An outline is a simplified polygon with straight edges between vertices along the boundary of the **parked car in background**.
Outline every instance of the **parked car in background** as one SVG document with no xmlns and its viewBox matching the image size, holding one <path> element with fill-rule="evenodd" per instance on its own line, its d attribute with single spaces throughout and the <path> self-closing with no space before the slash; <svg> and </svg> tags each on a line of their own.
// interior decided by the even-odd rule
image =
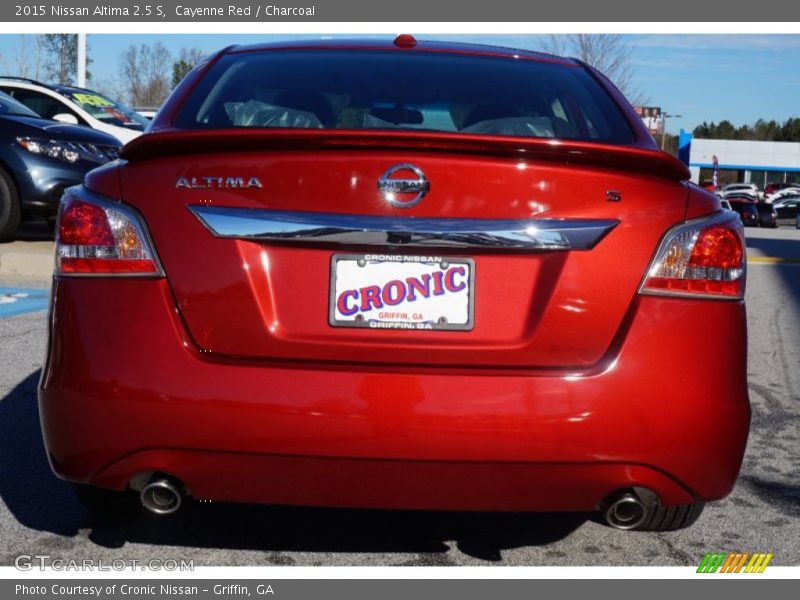
<svg viewBox="0 0 800 600">
<path fill-rule="evenodd" d="M 783 189 L 773 192 L 769 196 L 765 197 L 765 201 L 769 202 L 774 204 L 783 198 L 789 197 L 796 196 L 800 195 L 800 185 L 796 184 L 792 184 L 791 186 L 783 188 Z"/>
<path fill-rule="evenodd" d="M 755 183 L 731 183 L 722 187 L 722 191 L 725 196 L 738 193 L 759 197 L 760 193 L 758 187 Z"/>
<path fill-rule="evenodd" d="M 728 210 L 732 210 L 732 208 L 730 202 L 724 199 L 721 199 L 720 202 L 722 208 Z"/>
<path fill-rule="evenodd" d="M 744 226 L 751 227 L 759 227 L 761 223 L 758 210 L 755 202 L 748 198 L 737 196 L 739 197 L 727 198 L 732 210 L 738 214 Z"/>
<path fill-rule="evenodd" d="M 687 183 L 691 172 L 675 157 L 660 150 L 640 118 L 610 81 L 584 62 L 523 50 L 416 40 L 407 34 L 392 41 L 327 41 L 228 47 L 183 79 L 145 134 L 123 147 L 122 160 L 94 170 L 61 201 L 48 349 L 39 388 L 39 412 L 50 464 L 88 506 L 102 511 L 130 497 L 161 519 L 194 498 L 216 501 L 393 509 L 523 511 L 599 511 L 608 525 L 624 530 L 673 530 L 693 523 L 705 502 L 725 497 L 735 486 L 750 422 L 746 367 L 744 242 L 742 224 L 714 195 Z"/>
<path fill-rule="evenodd" d="M 731 192 L 722 199 L 726 200 L 730 202 L 735 201 L 752 203 L 756 203 L 757 201 L 754 197 L 746 192 Z"/>
<path fill-rule="evenodd" d="M 749 200 L 754 202 L 762 198 L 758 191 L 751 188 L 741 188 L 737 189 L 722 190 L 721 198 L 728 198 L 745 197 L 749 198 Z"/>
<path fill-rule="evenodd" d="M 791 225 L 796 224 L 796 220 L 799 213 L 798 208 L 800 204 L 800 193 L 796 196 L 790 196 L 783 198 L 773 205 L 776 211 L 778 225 Z"/>
<path fill-rule="evenodd" d="M 756 204 L 756 209 L 758 213 L 760 225 L 761 227 L 776 228 L 778 227 L 777 216 L 777 212 L 772 204 L 762 201 L 758 201 Z"/>
<path fill-rule="evenodd" d="M 767 184 L 764 190 L 764 195 L 769 196 L 784 189 L 796 187 L 800 187 L 800 183 L 794 182 L 775 182 Z"/>
<path fill-rule="evenodd" d="M 4 76 L 0 76 L 0 91 L 7 93 L 43 118 L 59 121 L 66 124 L 83 125 L 112 135 L 124 144 L 140 136 L 150 121 L 125 105 L 92 90 L 72 86 L 56 85 L 48 85 L 34 80 Z"/>
<path fill-rule="evenodd" d="M 21 219 L 30 216 L 41 217 L 54 224 L 60 198 L 64 188 L 80 183 L 87 171 L 119 157 L 120 144 L 117 139 L 107 134 L 84 127 L 64 124 L 44 119 L 11 97 L 0 92 L 0 240 L 6 240 L 13 236 Z"/>
<path fill-rule="evenodd" d="M 140 115 L 150 121 L 154 118 L 158 111 L 158 107 L 134 107 L 134 110 Z"/>
</svg>

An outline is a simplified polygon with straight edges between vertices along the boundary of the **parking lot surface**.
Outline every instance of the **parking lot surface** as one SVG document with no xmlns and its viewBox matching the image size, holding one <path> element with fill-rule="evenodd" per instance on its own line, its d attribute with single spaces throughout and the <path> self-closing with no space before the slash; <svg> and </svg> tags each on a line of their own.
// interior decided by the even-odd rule
<svg viewBox="0 0 800 600">
<path fill-rule="evenodd" d="M 123 523 L 95 520 L 79 505 L 68 485 L 52 476 L 42 446 L 36 404 L 36 390 L 46 339 L 45 311 L 40 309 L 13 315 L 0 313 L 0 541 L 0 565 L 10 565 L 19 554 L 45 554 L 64 559 L 191 559 L 197 565 L 697 565 L 706 551 L 775 553 L 771 565 L 800 565 L 800 364 L 800 231 L 784 227 L 778 230 L 748 230 L 749 279 L 747 292 L 749 339 L 748 375 L 753 412 L 752 428 L 741 476 L 733 493 L 723 501 L 709 505 L 694 527 L 673 533 L 632 533 L 613 530 L 598 523 L 593 514 L 472 514 L 285 508 L 197 503 L 173 520 L 138 519 Z M 31 293 L 48 288 L 46 278 L 0 277 L 0 287 Z M 677 377 L 702 376 L 701 364 L 696 373 L 679 373 Z M 707 351 L 715 352 L 712 339 Z"/>
</svg>

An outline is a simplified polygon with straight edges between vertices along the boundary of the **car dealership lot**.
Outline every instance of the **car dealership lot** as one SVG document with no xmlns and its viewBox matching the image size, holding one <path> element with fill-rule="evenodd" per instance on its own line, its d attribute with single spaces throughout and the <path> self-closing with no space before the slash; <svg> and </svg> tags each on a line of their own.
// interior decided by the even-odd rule
<svg viewBox="0 0 800 600">
<path fill-rule="evenodd" d="M 0 424 L 2 428 L 0 484 L 0 537 L 4 540 L 0 564 L 9 565 L 19 554 L 44 554 L 63 559 L 193 559 L 196 565 L 346 565 L 440 565 L 465 564 L 550 565 L 697 565 L 706 551 L 773 552 L 772 565 L 800 565 L 800 488 L 796 477 L 800 460 L 800 231 L 784 227 L 777 230 L 748 229 L 749 280 L 747 293 L 750 354 L 748 373 L 753 411 L 752 429 L 741 477 L 731 497 L 708 506 L 694 527 L 673 533 L 625 533 L 599 524 L 591 514 L 546 515 L 425 513 L 283 508 L 198 504 L 172 521 L 143 520 L 124 524 L 93 520 L 73 497 L 68 486 L 51 475 L 43 451 L 36 407 L 35 391 L 45 345 L 45 312 L 41 310 L 0 318 Z M 46 287 L 46 280 L 3 275 L 0 286 L 17 290 Z M 714 339 L 708 340 L 708 353 L 714 352 Z M 693 377 L 694 373 L 676 373 L 676 377 Z"/>
</svg>

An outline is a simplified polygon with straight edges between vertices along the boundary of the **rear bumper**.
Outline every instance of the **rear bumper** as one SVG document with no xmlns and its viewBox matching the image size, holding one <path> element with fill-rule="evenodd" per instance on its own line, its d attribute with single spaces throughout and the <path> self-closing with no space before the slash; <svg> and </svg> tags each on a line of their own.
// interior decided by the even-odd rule
<svg viewBox="0 0 800 600">
<path fill-rule="evenodd" d="M 242 361 L 200 355 L 183 328 L 164 280 L 56 280 L 53 290 L 51 341 L 38 395 L 45 442 L 53 470 L 62 478 L 121 490 L 141 471 L 160 471 L 179 477 L 195 497 L 219 500 L 329 506 L 478 510 L 592 510 L 610 491 L 638 485 L 652 489 L 666 505 L 718 499 L 728 494 L 737 479 L 751 419 L 746 385 L 745 318 L 742 303 L 639 297 L 618 342 L 600 366 L 585 372 L 520 370 L 498 371 Z"/>
</svg>

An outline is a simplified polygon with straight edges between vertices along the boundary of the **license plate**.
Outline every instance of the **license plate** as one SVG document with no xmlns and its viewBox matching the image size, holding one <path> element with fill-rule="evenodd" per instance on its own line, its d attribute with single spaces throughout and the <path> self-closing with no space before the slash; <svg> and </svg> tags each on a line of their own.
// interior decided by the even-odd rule
<svg viewBox="0 0 800 600">
<path fill-rule="evenodd" d="M 331 269 L 329 322 L 331 326 L 383 329 L 434 330 L 471 330 L 473 326 L 474 302 L 474 260 L 466 258 L 372 254 L 346 255 L 333 255 Z"/>
</svg>

